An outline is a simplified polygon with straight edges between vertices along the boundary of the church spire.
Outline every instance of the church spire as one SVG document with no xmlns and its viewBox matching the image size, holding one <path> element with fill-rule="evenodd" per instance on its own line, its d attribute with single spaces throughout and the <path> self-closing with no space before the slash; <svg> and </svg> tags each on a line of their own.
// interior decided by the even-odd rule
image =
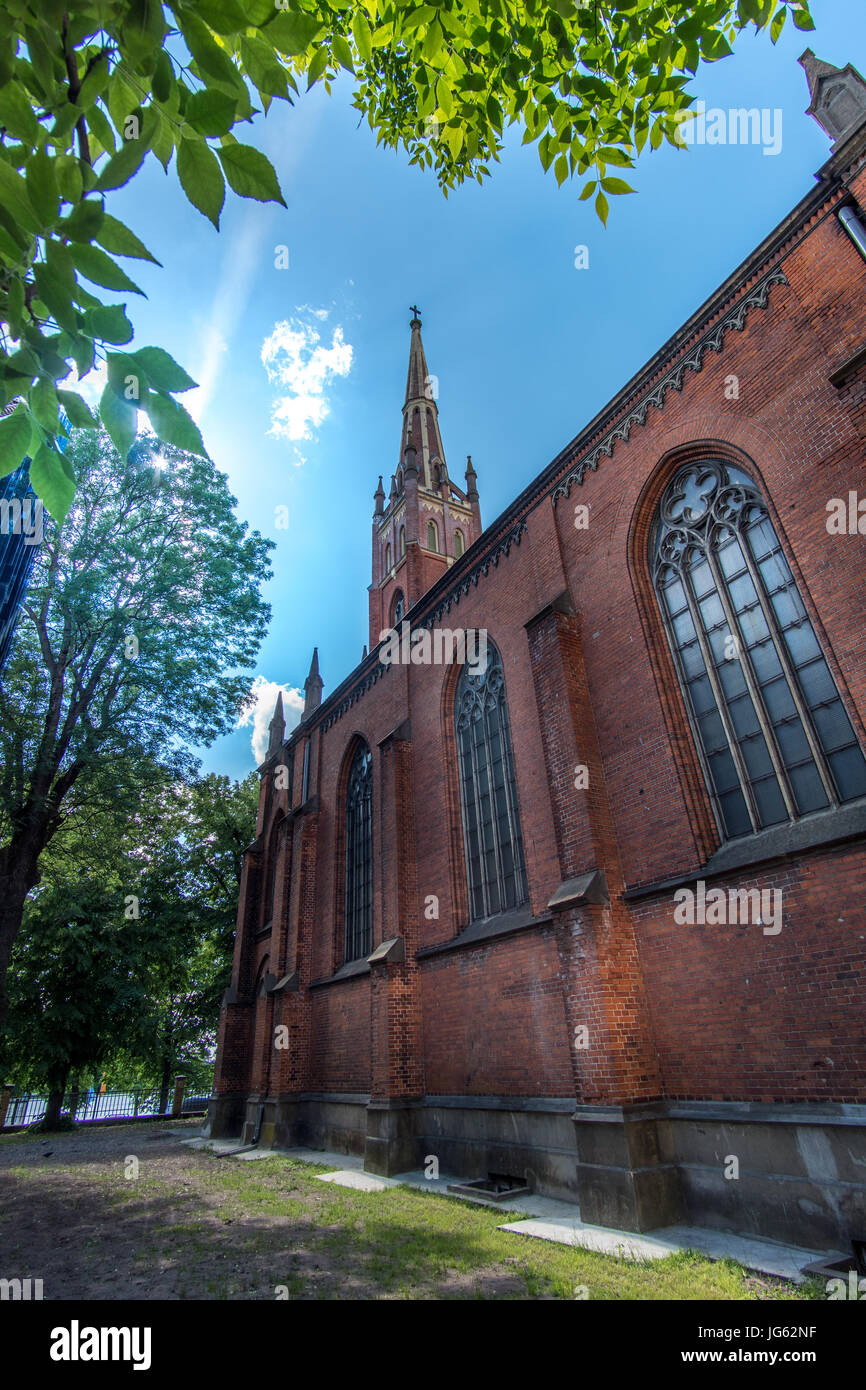
<svg viewBox="0 0 866 1390">
<path fill-rule="evenodd" d="M 278 750 L 284 741 L 286 727 L 283 709 L 282 691 L 279 690 L 273 716 L 269 725 L 268 757 Z"/>
<path fill-rule="evenodd" d="M 420 486 L 429 490 L 438 490 L 439 484 L 438 477 L 445 460 L 438 419 L 438 378 L 429 372 L 421 332 L 420 309 L 414 304 L 410 310 L 413 316 L 410 322 L 411 336 L 399 459 L 402 465 L 406 448 L 411 445 L 416 451 Z"/>
<path fill-rule="evenodd" d="M 481 534 L 481 517 L 474 469 L 469 460 L 465 491 L 452 479 L 446 465 L 438 415 L 438 379 L 429 372 L 421 331 L 421 310 L 412 304 L 410 326 L 411 333 L 399 456 L 395 464 L 386 503 L 382 477 L 375 491 L 372 533 L 372 581 L 369 589 L 370 609 L 370 650 L 378 644 L 382 633 L 397 623 Z"/>
<path fill-rule="evenodd" d="M 323 686 L 323 682 L 319 673 L 318 656 L 318 649 L 314 648 L 309 674 L 304 684 L 305 696 L 305 701 L 302 719 L 306 719 L 310 715 L 319 707 Z"/>
</svg>

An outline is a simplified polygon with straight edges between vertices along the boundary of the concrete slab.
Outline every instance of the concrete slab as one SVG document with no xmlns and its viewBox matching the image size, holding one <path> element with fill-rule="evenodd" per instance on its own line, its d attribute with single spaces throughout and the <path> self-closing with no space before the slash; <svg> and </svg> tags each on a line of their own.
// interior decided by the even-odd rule
<svg viewBox="0 0 866 1390">
<path fill-rule="evenodd" d="M 394 1180 L 355 1170 L 342 1170 L 322 1175 L 317 1175 L 317 1180 L 347 1188 L 370 1192 L 378 1192 L 397 1185 Z"/>
<path fill-rule="evenodd" d="M 505 1223 L 499 1229 L 523 1235 L 587 1249 L 631 1260 L 656 1260 L 682 1250 L 694 1250 L 712 1259 L 731 1258 L 751 1269 L 799 1283 L 803 1282 L 802 1268 L 817 1256 L 813 1251 L 735 1234 L 683 1226 L 673 1226 L 639 1234 L 583 1224 L 578 1216 L 542 1220 L 534 1219 Z"/>
<path fill-rule="evenodd" d="M 196 1149 L 205 1149 L 214 1152 L 216 1156 L 222 1157 L 235 1156 L 239 1154 L 248 1152 L 253 1146 L 239 1144 L 237 1139 L 219 1139 L 195 1138 L 180 1140 L 183 1145 Z"/>
</svg>

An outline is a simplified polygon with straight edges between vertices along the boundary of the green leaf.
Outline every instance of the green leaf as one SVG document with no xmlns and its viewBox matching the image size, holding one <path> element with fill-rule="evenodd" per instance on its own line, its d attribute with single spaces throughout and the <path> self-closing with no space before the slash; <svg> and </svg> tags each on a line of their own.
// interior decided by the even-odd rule
<svg viewBox="0 0 866 1390">
<path fill-rule="evenodd" d="M 452 94 L 448 84 L 443 77 L 439 77 L 436 84 L 436 99 L 439 107 L 448 118 L 453 114 L 454 107 Z"/>
<path fill-rule="evenodd" d="M 196 0 L 196 11 L 209 27 L 217 33 L 223 35 L 235 34 L 245 29 L 251 22 L 244 12 L 245 7 L 234 0 Z"/>
<path fill-rule="evenodd" d="M 132 258 L 143 259 L 157 265 L 161 264 L 147 249 L 135 234 L 121 222 L 113 216 L 106 214 L 100 224 L 95 238 L 104 249 L 114 254 Z"/>
<path fill-rule="evenodd" d="M 554 166 L 554 173 L 559 187 L 568 176 L 568 161 L 565 154 L 560 154 L 555 161 Z"/>
<path fill-rule="evenodd" d="M 334 34 L 332 41 L 332 50 L 334 55 L 342 67 L 348 71 L 354 73 L 354 69 L 350 45 L 342 35 Z"/>
<path fill-rule="evenodd" d="M 99 285 L 116 290 L 126 290 L 139 294 L 144 293 L 107 254 L 96 246 L 80 243 L 76 243 L 70 248 L 73 262 L 79 272 L 87 279 Z"/>
<path fill-rule="evenodd" d="M 587 199 L 591 197 L 596 188 L 597 184 L 597 180 L 591 180 L 586 184 L 582 190 L 578 200 L 580 202 L 586 201 Z"/>
<path fill-rule="evenodd" d="M 143 369 L 152 385 L 159 390 L 171 392 L 182 392 L 193 388 L 198 385 L 178 363 L 165 351 L 159 347 L 147 346 L 137 350 L 132 356 L 142 365 Z"/>
<path fill-rule="evenodd" d="M 228 53 L 216 43 L 206 24 L 187 8 L 178 15 L 178 23 L 188 48 L 201 72 L 207 76 L 226 83 L 231 87 L 237 88 L 242 81 Z"/>
<path fill-rule="evenodd" d="M 41 376 L 32 389 L 29 396 L 29 403 L 31 411 L 40 426 L 49 434 L 56 434 L 58 426 L 58 415 L 56 391 L 53 382 Z"/>
<path fill-rule="evenodd" d="M 40 127 L 32 108 L 32 104 L 26 95 L 23 86 L 13 80 L 6 82 L 0 89 L 0 123 L 6 130 L 8 134 L 24 141 L 31 146 L 36 144 L 40 131 Z"/>
<path fill-rule="evenodd" d="M 352 23 L 352 34 L 360 56 L 366 61 L 372 58 L 372 37 L 370 28 L 366 18 L 360 9 L 354 12 Z"/>
<path fill-rule="evenodd" d="M 272 19 L 261 30 L 262 36 L 270 42 L 276 50 L 289 56 L 298 56 L 306 51 L 323 26 L 318 18 L 309 14 L 279 10 Z"/>
<path fill-rule="evenodd" d="M 60 196 L 55 175 L 54 161 L 43 147 L 35 153 L 28 161 L 26 169 L 26 183 L 29 200 L 43 228 L 51 227 L 59 215 Z"/>
<path fill-rule="evenodd" d="M 58 525 L 62 526 L 75 495 L 75 484 L 66 468 L 62 454 L 55 448 L 44 443 L 37 450 L 29 469 L 30 482 L 34 490 Z"/>
<path fill-rule="evenodd" d="M 151 82 L 151 87 L 154 97 L 161 102 L 166 102 L 169 98 L 174 85 L 174 75 L 170 58 L 165 49 L 161 49 L 156 64 Z"/>
<path fill-rule="evenodd" d="M 85 199 L 74 207 L 71 213 L 59 223 L 58 232 L 70 240 L 85 242 L 89 242 L 95 237 L 104 218 L 103 204 L 101 199 Z"/>
<path fill-rule="evenodd" d="M 192 94 L 187 102 L 184 114 L 184 118 L 199 134 L 210 137 L 222 136 L 230 130 L 234 122 L 237 105 L 237 99 L 225 92 L 214 89 L 206 89 Z"/>
<path fill-rule="evenodd" d="M 74 428 L 93 429 L 98 428 L 98 421 L 82 397 L 76 392 L 58 389 L 57 397 L 71 424 Z"/>
<path fill-rule="evenodd" d="M 602 223 L 606 226 L 609 209 L 609 203 L 603 191 L 599 190 L 595 203 L 595 209 L 598 216 Z"/>
<path fill-rule="evenodd" d="M 149 390 L 149 384 L 144 369 L 133 355 L 122 353 L 107 353 L 107 375 L 109 384 L 119 397 L 138 406 L 142 405 Z"/>
<path fill-rule="evenodd" d="M 208 457 L 199 429 L 185 408 L 169 396 L 160 392 L 151 392 L 143 404 L 150 418 L 153 428 L 162 441 L 176 446 L 181 449 L 204 457 Z"/>
<path fill-rule="evenodd" d="M 124 461 L 137 433 L 137 407 L 132 403 L 124 400 L 116 394 L 110 385 L 106 385 L 100 400 L 100 417 L 105 428 Z"/>
<path fill-rule="evenodd" d="M 120 187 L 127 183 L 139 169 L 147 153 L 148 145 L 144 139 L 132 140 L 123 140 L 120 148 L 101 169 L 96 186 L 99 191 L 106 191 Z"/>
<path fill-rule="evenodd" d="M 308 68 L 308 90 L 321 76 L 327 68 L 329 60 L 328 50 L 324 47 L 317 50 Z"/>
<path fill-rule="evenodd" d="M 263 39 L 242 37 L 240 41 L 241 58 L 246 71 L 262 96 L 276 96 L 286 99 L 288 95 L 287 75 L 273 50 Z"/>
<path fill-rule="evenodd" d="M 251 146 L 238 143 L 232 143 L 219 148 L 218 153 L 228 183 L 239 196 L 252 198 L 262 202 L 275 201 L 286 207 L 275 172 L 269 160 L 258 150 Z"/>
<path fill-rule="evenodd" d="M 613 195 L 619 195 L 636 192 L 625 180 L 614 177 L 603 177 L 601 180 L 601 185 L 606 192 Z"/>
<path fill-rule="evenodd" d="M 177 149 L 177 172 L 182 187 L 189 201 L 212 222 L 215 228 L 219 229 L 219 219 L 225 196 L 225 184 L 218 160 L 204 141 L 183 136 Z"/>
<path fill-rule="evenodd" d="M 4 150 L 0 155 L 0 203 L 26 230 L 34 233 L 41 231 L 41 224 L 30 201 L 25 180 L 13 169 L 7 159 L 3 158 Z"/>
<path fill-rule="evenodd" d="M 61 327 L 71 332 L 77 331 L 78 323 L 76 312 L 71 302 L 72 297 L 67 283 L 57 269 L 44 262 L 39 262 L 33 268 L 34 279 L 39 297 Z"/>
<path fill-rule="evenodd" d="M 23 406 L 19 404 L 10 416 L 0 417 L 0 478 L 14 471 L 21 465 L 27 452 L 31 435 L 31 422 Z"/>
<path fill-rule="evenodd" d="M 126 315 L 124 305 L 104 305 L 87 310 L 85 317 L 87 331 L 96 339 L 116 345 L 127 344 L 133 338 L 133 327 Z"/>
<path fill-rule="evenodd" d="M 787 9 L 783 6 L 774 16 L 771 24 L 770 31 L 771 41 L 775 44 L 782 32 L 787 14 Z"/>
</svg>

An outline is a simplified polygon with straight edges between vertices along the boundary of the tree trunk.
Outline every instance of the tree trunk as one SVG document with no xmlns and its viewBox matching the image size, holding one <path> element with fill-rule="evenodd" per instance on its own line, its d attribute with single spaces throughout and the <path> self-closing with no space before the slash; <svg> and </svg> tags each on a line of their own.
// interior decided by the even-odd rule
<svg viewBox="0 0 866 1390">
<path fill-rule="evenodd" d="M 57 1074 L 52 1079 L 50 1086 L 47 1111 L 42 1124 L 47 1131 L 59 1128 L 61 1116 L 62 1104 L 69 1072 L 68 1068 L 61 1074 Z"/>
<path fill-rule="evenodd" d="M 0 1028 L 5 1024 L 8 1003 L 6 985 L 7 972 L 12 949 L 21 925 L 26 899 L 31 889 L 38 881 L 37 856 L 14 858 L 8 853 L 14 847 L 10 844 L 0 854 Z"/>
</svg>

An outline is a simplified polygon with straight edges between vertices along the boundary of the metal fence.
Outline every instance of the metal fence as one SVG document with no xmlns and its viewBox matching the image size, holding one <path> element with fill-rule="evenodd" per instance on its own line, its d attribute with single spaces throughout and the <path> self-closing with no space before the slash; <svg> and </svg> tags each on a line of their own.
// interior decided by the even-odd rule
<svg viewBox="0 0 866 1390">
<path fill-rule="evenodd" d="M 81 1123 L 112 1118 L 145 1118 L 162 1114 L 170 1117 L 172 1108 L 172 1093 L 170 1089 L 165 1110 L 159 1108 L 160 1093 L 157 1089 L 108 1092 L 80 1091 L 75 1101 L 75 1113 L 72 1117 L 73 1093 L 65 1095 L 61 1113 Z M 47 1110 L 48 1096 L 43 1093 L 24 1092 L 10 1099 L 3 1128 L 36 1124 L 43 1118 Z M 184 1096 L 182 1104 L 182 1115 L 206 1111 L 209 1095 Z"/>
</svg>

